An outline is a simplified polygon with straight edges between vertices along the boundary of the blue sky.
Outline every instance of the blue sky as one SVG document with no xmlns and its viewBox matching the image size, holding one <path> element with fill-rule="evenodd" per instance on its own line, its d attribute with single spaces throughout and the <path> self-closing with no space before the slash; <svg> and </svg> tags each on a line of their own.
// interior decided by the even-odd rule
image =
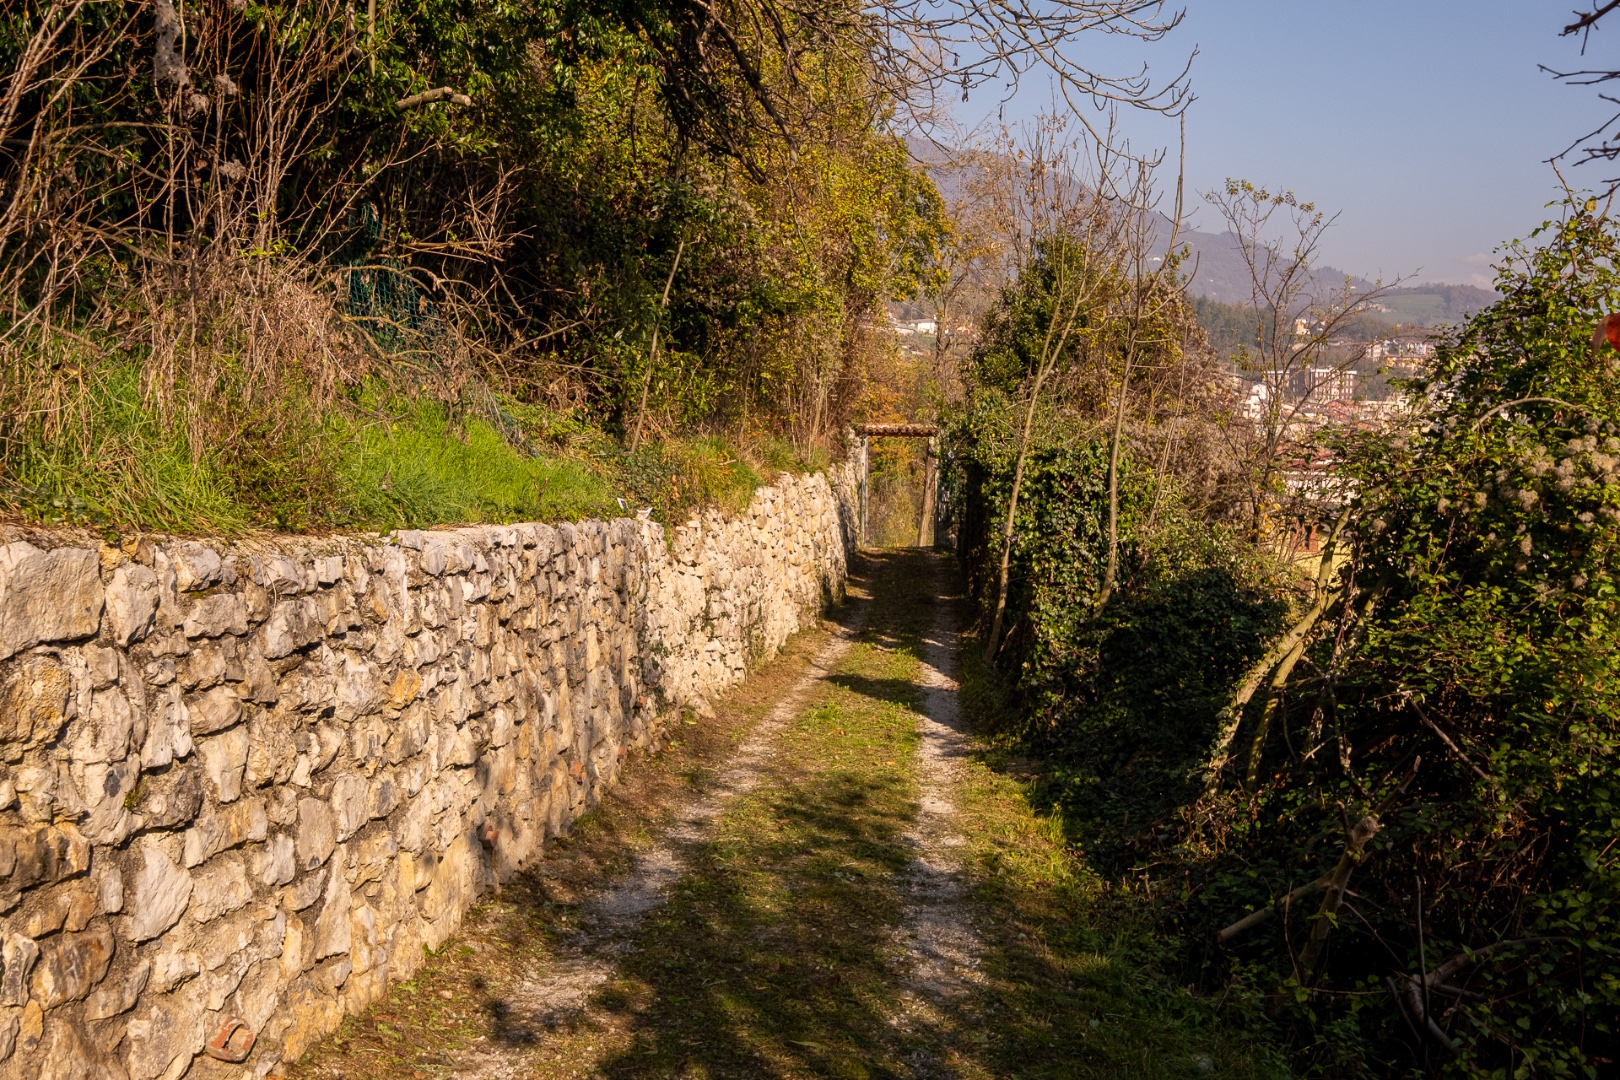
<svg viewBox="0 0 1620 1080">
<path fill-rule="evenodd" d="M 1620 12 L 1593 37 L 1583 62 L 1574 40 L 1557 36 L 1578 0 L 1186 0 L 1186 20 L 1169 38 L 1149 48 L 1123 49 L 1109 40 L 1075 41 L 1072 47 L 1098 57 L 1097 66 L 1123 68 L 1140 56 L 1166 72 L 1198 46 L 1191 79 L 1198 99 L 1187 112 L 1188 183 L 1195 191 L 1216 188 L 1229 175 L 1289 189 L 1341 214 L 1325 245 L 1326 262 L 1361 276 L 1488 284 L 1495 247 L 1534 228 L 1560 190 L 1546 160 L 1610 114 L 1593 89 L 1559 85 L 1536 66 L 1620 65 Z M 1565 169 L 1572 186 L 1590 187 L 1620 173 L 1620 164 Z M 1174 138 L 1173 128 L 1138 117 L 1128 123 L 1135 140 L 1163 142 Z M 1207 208 L 1193 220 L 1200 229 L 1220 229 Z M 1047 93 L 1030 88 L 1017 101 L 1018 110 Z M 994 105 L 981 97 L 967 106 L 976 112 Z"/>
</svg>

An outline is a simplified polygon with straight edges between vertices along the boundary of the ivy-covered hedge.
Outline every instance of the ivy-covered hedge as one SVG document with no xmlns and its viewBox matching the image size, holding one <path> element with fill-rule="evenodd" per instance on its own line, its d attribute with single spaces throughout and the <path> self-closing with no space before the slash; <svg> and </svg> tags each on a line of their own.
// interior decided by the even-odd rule
<svg viewBox="0 0 1620 1080">
<path fill-rule="evenodd" d="M 1589 202 L 1509 251 L 1497 284 L 1502 299 L 1441 339 L 1432 376 L 1413 388 L 1415 414 L 1389 431 L 1344 440 L 1338 458 L 1351 500 L 1340 547 L 1318 594 L 1305 573 L 1283 574 L 1217 527 L 1186 519 L 1139 469 L 1125 483 L 1129 570 L 1122 592 L 1096 611 L 1103 496 L 1100 450 L 1086 445 L 1040 450 L 1019 506 L 1008 619 L 1015 628 L 997 659 L 1024 711 L 1011 737 L 1048 760 L 1046 792 L 1098 867 L 1141 893 L 1181 956 L 1182 976 L 1281 1030 L 1302 1074 L 1338 1077 L 1438 1074 L 1521 1078 L 1614 1076 L 1620 1060 L 1620 646 L 1620 352 L 1593 344 L 1592 327 L 1620 308 L 1620 230 Z M 957 426 L 953 489 L 963 562 L 980 598 L 995 567 L 1010 455 L 987 404 Z M 1296 656 L 1275 646 L 1303 611 L 1323 610 Z M 1230 712 L 1234 689 L 1249 674 L 1258 689 L 1247 708 Z"/>
<path fill-rule="evenodd" d="M 1059 803 L 1080 827 L 1074 838 L 1105 866 L 1122 870 L 1158 833 L 1161 822 L 1195 794 L 1189 779 L 1216 732 L 1219 712 L 1236 681 L 1280 625 L 1288 605 L 1277 570 L 1228 532 L 1187 516 L 1170 481 L 1125 461 L 1121 478 L 1121 580 L 1105 608 L 1096 608 L 1106 547 L 1106 442 L 1100 440 L 1034 446 L 1027 461 L 1011 551 L 1006 635 L 994 661 L 1015 690 L 1021 720 L 1006 735 L 1041 753 L 1051 763 L 1044 794 Z M 952 429 L 945 486 L 955 522 L 957 551 L 972 595 L 987 620 L 992 605 L 1016 447 L 1006 420 L 1008 402 L 993 391 L 982 395 Z"/>
</svg>

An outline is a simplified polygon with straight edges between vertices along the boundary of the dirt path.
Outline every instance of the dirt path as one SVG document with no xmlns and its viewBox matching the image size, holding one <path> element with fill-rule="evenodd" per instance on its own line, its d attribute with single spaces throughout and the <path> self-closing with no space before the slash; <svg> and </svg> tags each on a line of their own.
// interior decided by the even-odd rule
<svg viewBox="0 0 1620 1080">
<path fill-rule="evenodd" d="M 894 1022 L 903 1030 L 946 1026 L 945 1010 L 976 1012 L 971 994 L 985 982 L 980 968 L 983 947 L 966 902 L 970 887 L 961 862 L 966 843 L 957 824 L 955 799 L 960 767 L 970 759 L 970 738 L 962 728 L 957 677 L 961 645 L 955 598 L 950 596 L 944 568 L 936 564 L 933 584 L 936 598 L 922 645 L 917 682 L 922 690 L 916 763 L 919 791 L 916 821 L 905 837 L 917 852 L 906 871 L 903 885 L 906 902 L 903 943 L 912 965 Z M 952 1075 L 934 1056 L 923 1050 L 912 1057 L 914 1063 L 924 1075 Z"/>
<path fill-rule="evenodd" d="M 373 1080 L 460 1077 L 488 1080 L 851 1077 L 933 1078 L 1254 1076 L 1262 1073 L 1241 1045 L 1221 1035 L 1204 1004 L 1142 975 L 1126 927 L 1107 922 L 1106 891 L 1075 857 L 1058 827 L 1031 809 L 1026 783 L 973 736 L 961 702 L 983 672 L 961 653 L 962 605 L 948 593 L 952 574 L 946 557 L 906 550 L 862 557 L 840 622 L 802 637 L 718 706 L 716 718 L 678 725 L 671 750 L 631 764 L 625 784 L 469 923 L 424 969 L 290 1070 L 292 1077 Z"/>
<path fill-rule="evenodd" d="M 631 873 L 586 900 L 577 933 L 553 953 L 545 965 L 525 974 L 506 996 L 503 1037 L 471 1051 L 455 1066 L 453 1075 L 471 1080 L 506 1080 L 526 1074 L 531 1046 L 549 1030 L 585 1011 L 593 996 L 612 979 L 645 916 L 666 900 L 673 885 L 689 870 L 692 853 L 709 838 L 713 823 L 725 807 L 758 787 L 765 767 L 775 755 L 782 730 L 800 712 L 808 698 L 842 658 L 863 627 L 871 598 L 856 588 L 844 624 L 833 631 L 796 680 L 719 771 L 708 794 L 681 812 L 652 846 L 631 856 Z"/>
</svg>

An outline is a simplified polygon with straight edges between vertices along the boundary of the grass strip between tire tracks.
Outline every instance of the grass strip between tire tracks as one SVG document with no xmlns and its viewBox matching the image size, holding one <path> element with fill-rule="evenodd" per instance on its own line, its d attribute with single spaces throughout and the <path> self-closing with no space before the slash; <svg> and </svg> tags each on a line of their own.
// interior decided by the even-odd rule
<svg viewBox="0 0 1620 1080">
<path fill-rule="evenodd" d="M 966 1000 L 941 1004 L 921 1019 L 896 1015 L 907 988 L 904 875 L 914 854 L 905 836 L 917 813 L 916 748 L 920 641 L 934 621 L 940 555 L 899 551 L 862 560 L 873 602 L 867 628 L 784 730 L 758 787 L 729 805 L 690 855 L 685 876 L 639 926 L 610 979 L 583 1012 L 537 1034 L 509 1024 L 501 1002 L 513 979 L 544 964 L 552 946 L 573 933 L 579 895 L 628 869 L 630 852 L 644 846 L 801 671 L 818 635 L 808 635 L 723 703 L 717 721 L 679 725 L 673 750 L 634 763 L 629 781 L 496 902 L 488 903 L 423 971 L 310 1055 L 294 1075 L 369 1078 L 455 1075 L 464 1056 L 503 1048 L 522 1077 L 692 1077 L 1244 1077 L 1277 1074 L 1262 1046 L 1226 1029 L 1211 1004 L 1163 984 L 1150 970 L 1152 947 L 1062 840 L 1062 830 L 1030 809 L 1023 782 L 989 753 L 963 764 L 955 800 L 970 889 L 965 911 L 983 944 L 983 985 Z M 970 659 L 967 703 L 983 700 Z"/>
</svg>

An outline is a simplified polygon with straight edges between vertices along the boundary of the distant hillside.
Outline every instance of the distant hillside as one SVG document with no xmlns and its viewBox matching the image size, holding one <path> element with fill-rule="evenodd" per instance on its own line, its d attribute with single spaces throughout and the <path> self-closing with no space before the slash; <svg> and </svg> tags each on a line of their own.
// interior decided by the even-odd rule
<svg viewBox="0 0 1620 1080">
<path fill-rule="evenodd" d="M 1395 324 L 1428 328 L 1458 322 L 1492 302 L 1496 294 L 1474 286 L 1433 283 L 1393 289 L 1380 298 L 1379 307 L 1356 321 L 1358 331 L 1372 336 Z M 1231 233 L 1213 233 L 1184 227 L 1176 235 L 1176 244 L 1191 249 L 1186 271 L 1191 275 L 1188 293 L 1219 305 L 1248 306 L 1253 300 L 1250 274 L 1237 237 Z M 964 170 L 942 166 L 940 150 L 915 138 L 909 145 L 914 157 L 923 162 L 948 204 L 963 198 L 967 187 Z M 1348 278 L 1357 290 L 1373 290 L 1374 282 L 1330 266 L 1319 266 L 1312 277 L 1322 290 L 1340 287 Z M 1156 244 L 1168 245 L 1171 233 L 1171 219 L 1159 216 Z"/>
<path fill-rule="evenodd" d="M 1381 322 L 1428 328 L 1460 322 L 1497 299 L 1493 292 L 1475 286 L 1430 283 L 1390 289 L 1380 297 L 1370 315 L 1382 316 Z M 1249 272 L 1236 237 L 1229 233 L 1215 234 L 1194 230 L 1183 231 L 1179 240 L 1191 249 L 1189 293 L 1225 304 L 1246 305 L 1253 300 Z M 1327 265 L 1318 268 L 1314 277 L 1324 287 L 1339 286 L 1348 277 L 1359 290 L 1371 290 L 1375 283 Z"/>
<path fill-rule="evenodd" d="M 1428 327 L 1458 323 L 1495 301 L 1497 297 L 1494 292 L 1474 286 L 1430 283 L 1391 290 L 1379 299 L 1378 306 L 1391 322 Z"/>
<path fill-rule="evenodd" d="M 1471 286 L 1427 284 L 1413 287 L 1394 289 L 1380 295 L 1370 308 L 1350 318 L 1341 327 L 1341 335 L 1349 341 L 1372 341 L 1383 337 L 1399 326 L 1403 332 L 1414 329 L 1427 330 L 1444 325 L 1459 323 L 1494 300 L 1496 294 Z M 1223 352 L 1233 351 L 1240 345 L 1254 345 L 1256 318 L 1246 296 L 1238 302 L 1227 302 L 1195 291 L 1192 296 L 1198 320 L 1213 346 Z"/>
</svg>

